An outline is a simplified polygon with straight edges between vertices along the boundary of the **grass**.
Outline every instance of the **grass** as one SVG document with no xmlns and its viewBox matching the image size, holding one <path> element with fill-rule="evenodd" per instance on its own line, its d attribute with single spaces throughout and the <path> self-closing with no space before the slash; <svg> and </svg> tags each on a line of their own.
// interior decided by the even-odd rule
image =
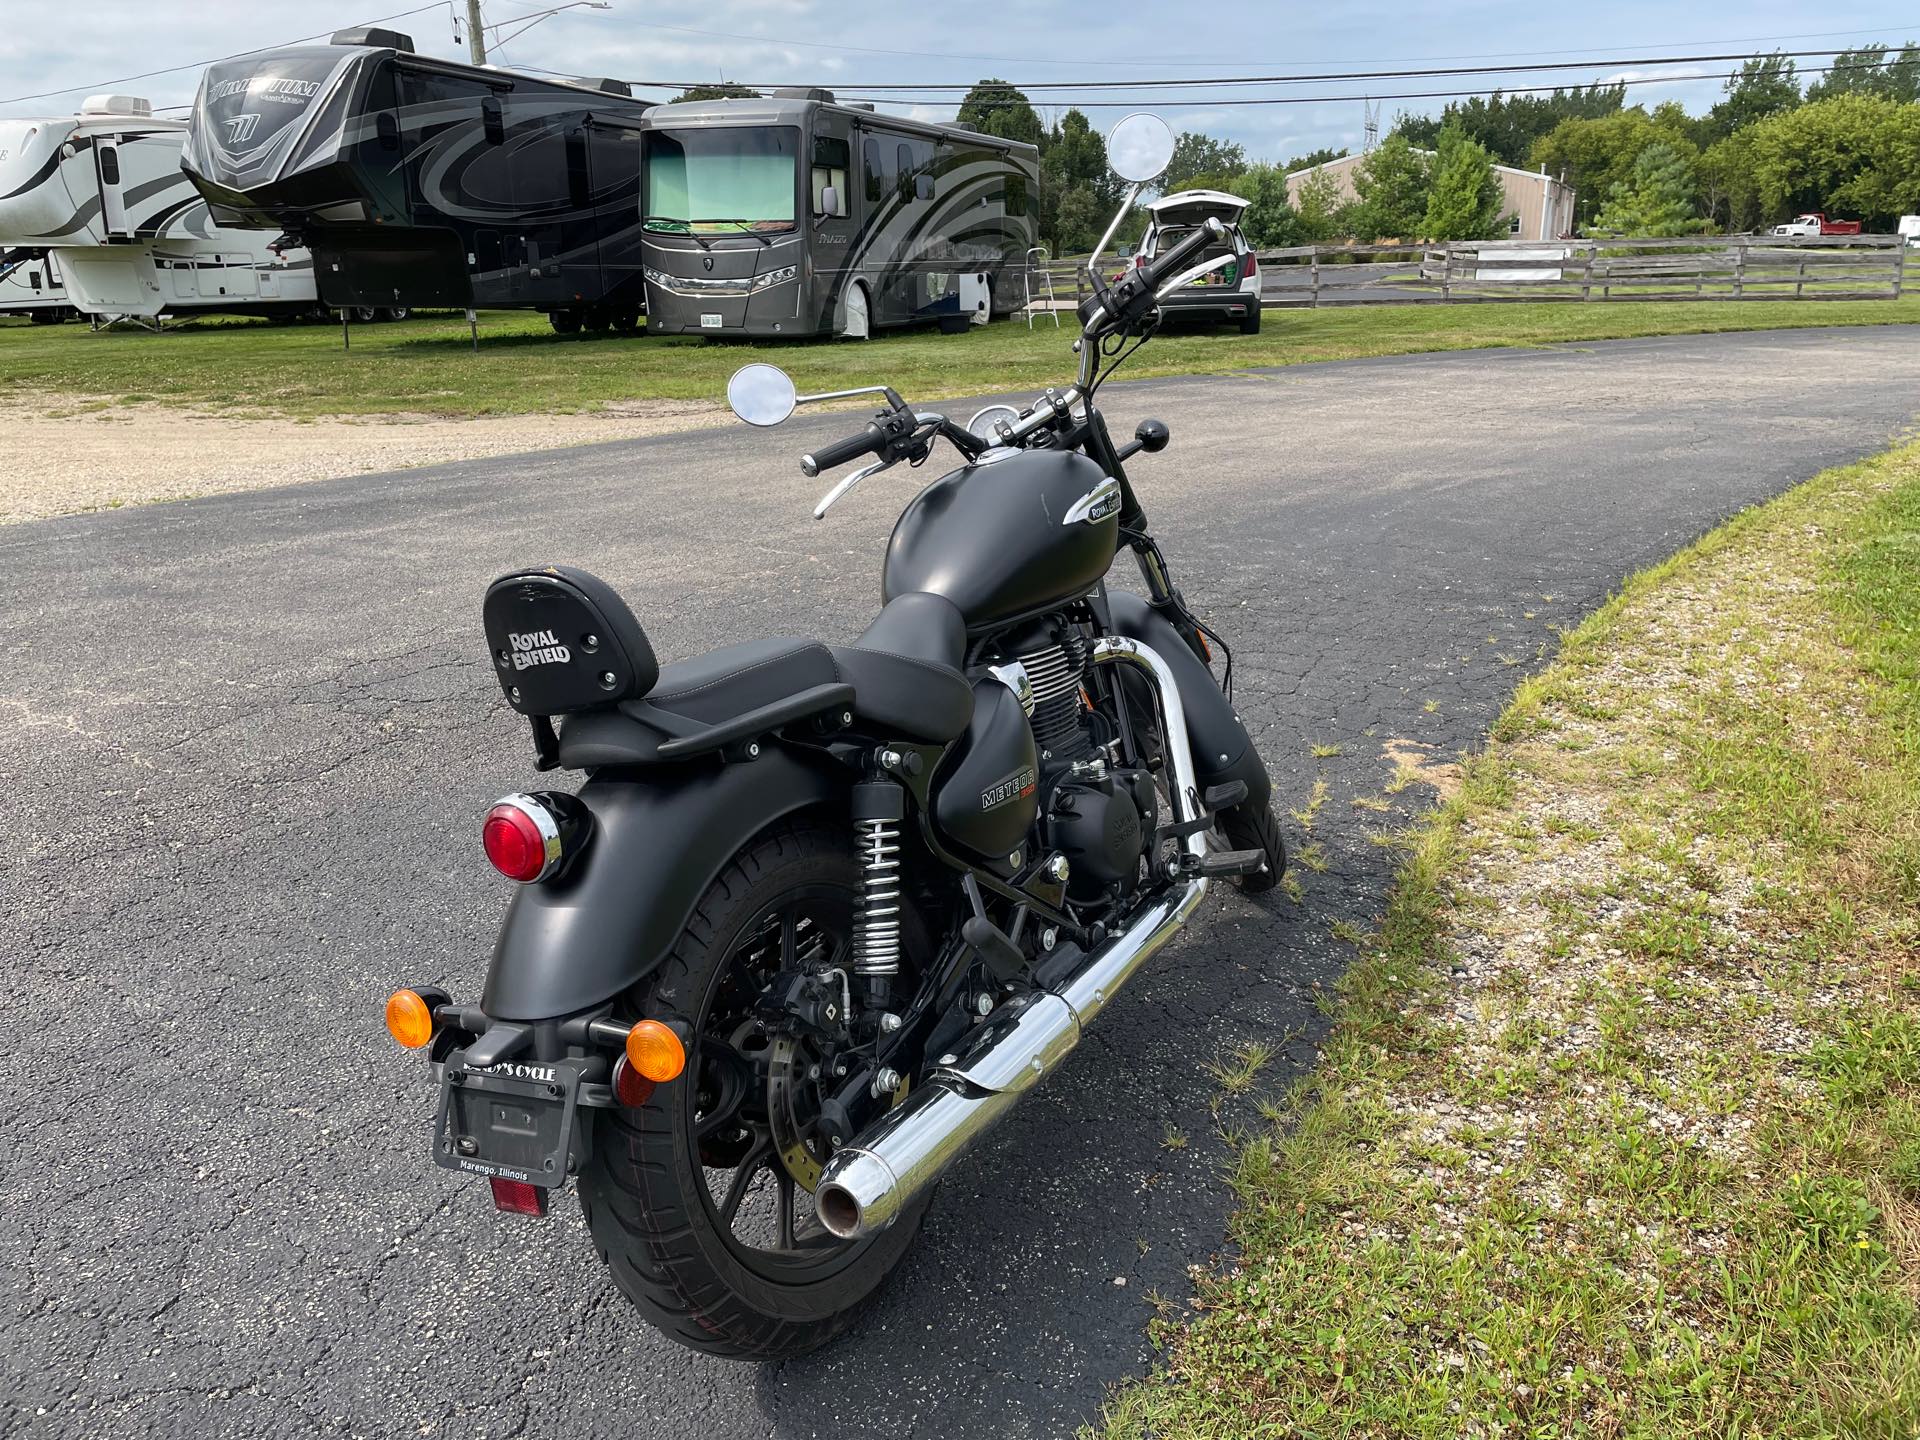
<svg viewBox="0 0 1920 1440">
<path fill-rule="evenodd" d="M 1112 1399 L 1101 1428 L 1107 1439 L 1275 1436 L 1909 1437 L 1920 1430 L 1920 479 L 1920 445 L 1825 474 L 1641 575 L 1566 638 L 1555 664 L 1522 686 L 1453 798 L 1415 832 L 1380 927 L 1340 986 L 1333 1029 L 1310 1079 L 1266 1104 L 1275 1122 L 1235 1150 L 1237 1262 L 1205 1275 L 1188 1311 L 1155 1321 L 1162 1366 Z"/>
<path fill-rule="evenodd" d="M 339 330 L 323 325 L 274 326 L 250 321 L 197 321 L 154 334 L 0 322 L 0 396 L 148 397 L 162 403 L 294 416 L 417 413 L 460 416 L 588 410 L 632 400 L 720 401 L 731 370 L 753 359 L 770 360 L 789 369 L 803 390 L 844 388 L 883 377 L 913 402 L 1037 388 L 1071 379 L 1070 331 L 1009 321 L 952 337 L 921 331 L 891 334 L 870 342 L 718 342 L 689 337 L 557 337 L 538 313 L 483 313 L 480 349 L 471 350 L 465 321 L 448 315 L 354 329 L 351 350 L 342 351 Z M 1896 301 L 1606 304 L 1530 303 L 1274 312 L 1258 337 L 1222 331 L 1174 333 L 1157 338 L 1119 373 L 1126 378 L 1205 373 L 1392 354 L 1737 330 L 1920 322 L 1920 296 Z"/>
</svg>

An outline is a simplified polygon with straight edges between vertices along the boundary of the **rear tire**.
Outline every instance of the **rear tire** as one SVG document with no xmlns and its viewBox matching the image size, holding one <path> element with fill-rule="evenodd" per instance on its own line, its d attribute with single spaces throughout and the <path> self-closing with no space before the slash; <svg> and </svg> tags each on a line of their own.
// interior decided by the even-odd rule
<svg viewBox="0 0 1920 1440">
<path fill-rule="evenodd" d="M 569 310 L 552 310 L 548 315 L 551 326 L 556 333 L 563 335 L 577 334 L 581 328 L 581 318 L 577 311 Z"/>
<path fill-rule="evenodd" d="M 1248 314 L 1240 320 L 1240 332 L 1245 335 L 1257 335 L 1261 328 L 1261 310 L 1259 305 L 1251 307 Z"/>
<path fill-rule="evenodd" d="M 1270 806 L 1253 807 L 1242 804 L 1221 815 L 1220 829 L 1231 849 L 1262 849 L 1269 859 L 1266 870 L 1239 877 L 1241 889 L 1248 894 L 1264 893 L 1278 885 L 1285 872 L 1286 852 L 1279 826 Z"/>
<path fill-rule="evenodd" d="M 596 1111 L 593 1154 L 579 1177 L 578 1190 L 590 1233 L 617 1286 L 653 1325 L 686 1347 L 726 1358 L 778 1359 L 813 1349 L 844 1331 L 875 1296 L 916 1236 L 927 1202 L 910 1207 L 891 1228 L 866 1241 L 820 1243 L 809 1233 L 792 1249 L 755 1248 L 736 1233 L 740 1210 L 723 1223 L 706 1172 L 726 1167 L 716 1148 L 750 1146 L 707 1117 L 707 1154 L 696 1137 L 703 1038 L 731 1020 L 732 1008 L 715 1015 L 742 963 L 740 947 L 761 933 L 773 908 L 801 903 L 851 918 L 861 876 L 846 836 L 817 823 L 782 824 L 748 844 L 707 889 L 667 959 L 634 998 L 641 1014 L 691 1016 L 696 1036 L 685 1075 L 657 1089 L 646 1106 Z M 802 1215 L 792 1223 L 796 1233 L 810 1217 Z M 819 928 L 832 942 L 832 920 Z M 782 1193 L 798 1200 L 789 1181 Z"/>
</svg>

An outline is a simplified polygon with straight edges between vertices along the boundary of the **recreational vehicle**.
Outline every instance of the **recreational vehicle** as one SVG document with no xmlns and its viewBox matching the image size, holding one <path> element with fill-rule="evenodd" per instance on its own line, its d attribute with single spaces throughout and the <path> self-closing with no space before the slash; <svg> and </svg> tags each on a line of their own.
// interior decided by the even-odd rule
<svg viewBox="0 0 1920 1440">
<path fill-rule="evenodd" d="M 745 336 L 867 335 L 876 328 L 937 320 L 954 329 L 1018 308 L 1019 269 L 1034 238 L 1038 151 L 1031 145 L 983 135 L 969 128 L 879 116 L 870 107 L 836 102 L 829 90 L 777 90 L 768 98 L 692 102 L 655 108 L 645 124 L 646 193 L 643 211 L 649 333 Z"/>
<path fill-rule="evenodd" d="M 71 305 L 91 317 L 148 319 L 192 310 L 295 315 L 316 303 L 311 264 L 303 251 L 270 248 L 271 236 L 218 225 L 180 167 L 186 122 L 152 116 L 150 102 L 131 96 L 103 95 L 87 98 L 77 116 L 0 121 L 0 249 L 50 253 L 56 259 Z"/>
<path fill-rule="evenodd" d="M 37 324 L 59 323 L 77 315 L 62 282 L 57 262 L 49 253 L 23 248 L 0 250 L 0 315 L 24 316 Z"/>
<path fill-rule="evenodd" d="M 330 43 L 263 52 L 215 64 L 204 74 L 193 109 L 184 165 L 221 222 L 285 231 L 314 251 L 320 296 L 329 304 L 533 308 L 548 312 L 559 330 L 635 324 L 644 300 L 639 241 L 640 121 L 648 107 L 617 82 L 565 82 L 417 56 L 407 35 L 365 27 L 336 33 Z"/>
</svg>

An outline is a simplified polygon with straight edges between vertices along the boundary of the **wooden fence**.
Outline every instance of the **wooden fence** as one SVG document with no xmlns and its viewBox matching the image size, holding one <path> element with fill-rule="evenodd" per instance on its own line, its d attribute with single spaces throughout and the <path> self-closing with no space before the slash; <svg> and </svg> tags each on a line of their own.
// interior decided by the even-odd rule
<svg viewBox="0 0 1920 1440">
<path fill-rule="evenodd" d="M 1567 300 L 1588 302 L 1624 300 L 1899 299 L 1909 245 L 1903 237 L 1887 235 L 1844 237 L 1777 237 L 1761 235 L 1612 240 L 1451 242 L 1447 244 L 1289 247 L 1259 253 L 1263 308 L 1310 308 L 1362 305 Z M 1063 260 L 1049 265 L 1061 309 L 1069 308 L 1088 292 L 1084 260 Z M 1109 276 L 1130 262 L 1110 260 L 1102 268 Z"/>
</svg>

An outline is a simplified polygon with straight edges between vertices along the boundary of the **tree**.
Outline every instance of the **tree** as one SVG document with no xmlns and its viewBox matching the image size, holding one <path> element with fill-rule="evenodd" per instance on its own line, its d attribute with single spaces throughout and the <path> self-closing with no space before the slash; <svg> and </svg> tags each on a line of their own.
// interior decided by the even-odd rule
<svg viewBox="0 0 1920 1440">
<path fill-rule="evenodd" d="M 1057 205 L 1053 234 L 1055 254 L 1076 254 L 1090 250 L 1097 241 L 1110 216 L 1087 187 L 1075 187 L 1062 194 Z"/>
<path fill-rule="evenodd" d="M 1753 137 L 1761 127 L 1757 124 L 1740 129 L 1709 147 L 1701 157 L 1696 172 L 1704 212 L 1726 233 L 1742 233 L 1756 228 L 1762 215 L 1761 201 L 1754 173 L 1752 154 Z"/>
<path fill-rule="evenodd" d="M 1725 98 L 1712 107 L 1702 123 L 1708 143 L 1719 140 L 1757 121 L 1802 103 L 1795 62 L 1785 54 L 1777 53 L 1749 58 L 1725 82 Z"/>
<path fill-rule="evenodd" d="M 1118 196 L 1117 182 L 1108 169 L 1104 141 L 1083 112 L 1071 108 L 1046 138 L 1041 169 L 1039 230 L 1058 255 L 1089 248 L 1103 230 Z"/>
<path fill-rule="evenodd" d="M 1294 202 L 1299 245 L 1320 244 L 1332 240 L 1343 232 L 1342 216 L 1345 209 L 1345 197 L 1335 176 L 1323 168 L 1310 173 L 1299 187 Z"/>
<path fill-rule="evenodd" d="M 1346 147 L 1337 148 L 1325 147 L 1288 160 L 1281 168 L 1282 174 L 1292 174 L 1302 170 L 1310 169 L 1337 159 L 1346 157 L 1350 152 Z"/>
<path fill-rule="evenodd" d="M 1566 179 L 1576 190 L 1576 224 L 1589 224 L 1616 184 L 1628 183 L 1640 152 L 1655 142 L 1667 142 L 1690 161 L 1698 151 L 1691 140 L 1668 125 L 1659 123 L 1642 108 L 1634 107 L 1609 116 L 1564 120 L 1533 146 L 1531 163 Z"/>
<path fill-rule="evenodd" d="M 1435 148 L 1441 130 L 1448 124 L 1457 124 L 1467 136 L 1481 144 L 1497 163 L 1524 167 L 1534 142 L 1564 120 L 1574 118 L 1596 118 L 1618 112 L 1624 104 L 1624 84 L 1557 89 L 1549 95 L 1530 94 L 1475 96 L 1461 102 L 1449 102 L 1439 117 L 1399 115 L 1393 132 L 1404 135 L 1415 147 Z"/>
<path fill-rule="evenodd" d="M 1845 95 L 1870 95 L 1905 103 L 1920 100 L 1920 47 L 1910 42 L 1895 54 L 1885 45 L 1873 45 L 1839 53 L 1827 74 L 1817 79 L 1809 86 L 1806 97 L 1809 102 Z"/>
<path fill-rule="evenodd" d="M 1163 194 L 1198 187 L 1194 182 L 1202 177 L 1215 181 L 1230 180 L 1248 167 L 1244 148 L 1238 143 L 1222 141 L 1201 133 L 1184 131 L 1177 139 L 1171 161 L 1159 181 Z"/>
<path fill-rule="evenodd" d="M 1611 236 L 1668 237 L 1701 233 L 1708 225 L 1695 214 L 1696 185 L 1690 160 L 1674 144 L 1658 140 L 1644 148 L 1636 158 L 1629 179 L 1615 183 L 1588 233 Z"/>
<path fill-rule="evenodd" d="M 1505 195 L 1486 148 L 1468 137 L 1461 125 L 1450 123 L 1441 129 L 1431 170 L 1432 176 L 1423 225 L 1423 238 L 1436 241 L 1492 239 L 1504 230 Z"/>
<path fill-rule="evenodd" d="M 1920 211 L 1920 103 L 1901 103 L 1878 95 L 1854 93 L 1814 101 L 1759 122 L 1733 138 L 1745 140 L 1745 164 L 1763 222 L 1809 211 L 1822 211 L 1839 218 L 1860 218 L 1872 229 L 1891 230 L 1901 214 Z"/>
<path fill-rule="evenodd" d="M 1355 237 L 1367 244 L 1380 239 L 1417 240 L 1425 224 L 1432 162 L 1427 154 L 1414 148 L 1403 135 L 1390 135 L 1354 169 L 1354 186 L 1357 198 L 1350 221 Z"/>
<path fill-rule="evenodd" d="M 750 98 L 761 98 L 761 92 L 728 81 L 715 84 L 695 86 L 674 97 L 670 103 L 711 100 Z"/>
<path fill-rule="evenodd" d="M 1042 122 L 1027 96 L 1009 82 L 987 77 L 975 83 L 961 102 L 956 118 L 985 134 L 1040 146 L 1045 138 Z"/>
<path fill-rule="evenodd" d="M 1285 170 L 1275 165 L 1261 164 L 1254 166 L 1238 179 L 1238 192 L 1251 202 L 1241 219 L 1241 228 L 1248 242 L 1257 249 L 1279 248 L 1303 243 L 1300 218 L 1289 201 Z"/>
</svg>

